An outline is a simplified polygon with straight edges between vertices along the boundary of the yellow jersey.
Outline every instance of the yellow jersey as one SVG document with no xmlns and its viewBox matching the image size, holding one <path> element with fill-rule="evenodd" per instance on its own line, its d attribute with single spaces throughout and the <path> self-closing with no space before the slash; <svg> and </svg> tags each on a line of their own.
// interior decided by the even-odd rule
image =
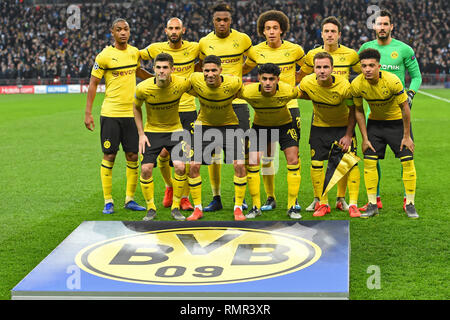
<svg viewBox="0 0 450 320">
<path fill-rule="evenodd" d="M 402 119 L 402 113 L 399 105 L 406 101 L 408 98 L 401 81 L 395 74 L 385 71 L 380 71 L 379 81 L 376 85 L 372 85 L 365 79 L 363 74 L 358 75 L 351 83 L 351 93 L 353 96 L 355 106 L 363 106 L 363 99 L 365 99 L 369 105 L 370 109 L 369 119 L 376 120 L 397 120 Z"/>
<path fill-rule="evenodd" d="M 179 113 L 179 106 L 180 100 L 183 94 L 191 89 L 190 80 L 183 77 L 172 75 L 169 87 L 161 88 L 157 86 L 155 77 L 149 78 L 139 83 L 136 88 L 134 103 L 140 107 L 145 100 L 146 110 L 146 119 L 144 129 L 145 132 L 171 132 L 183 130 L 180 120 Z"/>
<path fill-rule="evenodd" d="M 302 66 L 302 71 L 306 73 L 306 74 L 310 74 L 314 72 L 314 63 L 313 59 L 316 54 L 320 52 L 328 52 L 333 58 L 333 74 L 343 76 L 349 79 L 350 73 L 350 68 L 355 72 L 359 74 L 361 70 L 358 53 L 354 50 L 343 45 L 339 44 L 337 49 L 333 52 L 329 52 L 325 50 L 323 45 L 319 47 L 315 48 L 311 50 L 306 54 L 304 66 Z"/>
<path fill-rule="evenodd" d="M 264 126 L 271 126 L 269 127 L 281 126 L 292 122 L 292 117 L 287 105 L 291 101 L 297 101 L 291 99 L 297 99 L 300 94 L 298 88 L 287 83 L 280 81 L 277 86 L 276 94 L 272 96 L 264 96 L 261 92 L 261 83 L 252 83 L 244 85 L 239 94 L 239 96 L 248 102 L 253 108 L 255 112 L 254 117 L 253 124 Z"/>
<path fill-rule="evenodd" d="M 113 46 L 109 46 L 105 48 L 96 56 L 94 65 L 90 75 L 100 79 L 105 78 L 105 95 L 101 110 L 101 115 L 109 117 L 134 117 L 133 110 L 133 96 L 136 86 L 136 71 L 140 66 L 140 58 L 139 49 L 128 44 L 126 50 L 119 50 Z"/>
<path fill-rule="evenodd" d="M 232 104 L 234 99 L 242 86 L 242 80 L 238 77 L 230 75 L 222 75 L 222 84 L 217 88 L 208 87 L 204 79 L 203 73 L 195 72 L 190 77 L 192 88 L 190 93 L 198 97 L 200 108 L 198 116 L 195 125 L 199 124 L 203 125 L 212 126 L 238 125 L 238 119 L 233 109 Z"/>
<path fill-rule="evenodd" d="M 190 42 L 183 39 L 181 48 L 175 49 L 171 48 L 168 42 L 162 42 L 152 43 L 144 49 L 140 50 L 140 55 L 142 60 L 153 60 L 160 53 L 164 52 L 170 54 L 174 60 L 174 70 L 173 74 L 187 78 L 194 72 L 195 63 L 199 55 L 199 46 L 197 42 Z M 196 111 L 195 99 L 192 95 L 184 94 L 180 100 L 179 111 L 181 112 Z"/>
<path fill-rule="evenodd" d="M 348 125 L 349 110 L 348 106 L 353 104 L 349 80 L 348 81 L 345 77 L 337 75 L 332 75 L 332 85 L 329 87 L 323 87 L 319 85 L 316 78 L 316 74 L 310 74 L 303 78 L 299 86 L 301 91 L 307 94 L 313 103 L 313 118 L 312 125 L 320 127 L 342 127 Z"/>
<path fill-rule="evenodd" d="M 217 37 L 214 31 L 199 40 L 199 51 L 200 49 L 199 57 L 202 61 L 207 55 L 215 55 L 221 58 L 222 70 L 223 68 L 222 75 L 233 75 L 242 79 L 242 69 L 244 61 L 244 55 L 247 55 L 248 50 L 251 48 L 252 44 L 250 37 L 244 33 L 238 31 L 234 29 L 231 29 L 229 36 L 225 38 Z M 237 104 L 245 104 L 245 100 L 237 99 L 232 103 Z"/>
<path fill-rule="evenodd" d="M 246 64 L 253 67 L 267 63 L 272 63 L 278 65 L 281 71 L 279 80 L 294 86 L 296 85 L 296 65 L 302 66 L 304 63 L 304 56 L 305 56 L 303 48 L 299 45 L 283 40 L 281 46 L 277 48 L 272 48 L 265 42 L 259 43 L 258 45 L 251 47 L 248 53 L 248 57 Z M 288 108 L 298 108 L 297 100 L 293 100 L 288 103 Z"/>
</svg>

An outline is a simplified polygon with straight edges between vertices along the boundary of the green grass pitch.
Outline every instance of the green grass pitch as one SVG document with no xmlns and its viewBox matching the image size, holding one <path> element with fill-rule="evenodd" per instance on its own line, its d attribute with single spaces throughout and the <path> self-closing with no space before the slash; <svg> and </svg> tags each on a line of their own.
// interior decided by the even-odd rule
<svg viewBox="0 0 450 320">
<path fill-rule="evenodd" d="M 95 130 L 91 132 L 83 127 L 86 94 L 64 95 L 2 95 L 0 101 L 0 180 L 2 184 L 0 195 L 0 300 L 10 299 L 10 290 L 39 263 L 84 220 L 141 220 L 144 214 L 127 211 L 122 207 L 125 195 L 125 163 L 123 151 L 119 152 L 113 172 L 113 194 L 116 205 L 116 214 L 102 215 L 103 200 L 99 175 L 101 156 L 98 115 Z M 410 221 L 402 211 L 403 191 L 401 176 L 401 165 L 390 150 L 381 164 L 382 172 L 381 184 L 383 207 L 379 216 L 371 219 L 351 219 L 350 228 L 351 236 L 350 299 L 448 299 L 450 295 L 448 284 L 449 208 L 447 194 L 450 188 L 447 152 L 450 148 L 450 103 L 417 93 L 412 112 L 412 124 L 416 146 L 415 161 L 418 176 L 416 204 L 420 219 Z M 313 197 L 309 168 L 310 163 L 308 139 L 312 107 L 310 101 L 300 101 L 302 120 L 301 155 L 302 163 L 302 177 L 299 199 L 302 208 L 308 206 Z M 222 195 L 225 207 L 223 211 L 205 215 L 204 220 L 227 220 L 233 218 L 232 166 L 224 165 L 222 171 Z M 286 220 L 286 172 L 284 155 L 280 153 L 279 170 L 276 176 L 277 209 L 257 219 Z M 159 220 L 170 219 L 170 212 L 161 205 L 164 187 L 160 173 L 155 169 L 155 194 Z M 350 219 L 347 214 L 333 209 L 331 213 L 323 218 L 313 218 L 312 213 L 302 212 L 303 220 L 326 219 Z M 203 166 L 203 205 L 207 205 L 211 198 L 207 168 Z M 371 288 L 367 284 L 372 275 L 371 266 L 379 267 L 380 288 Z M 450 99 L 450 89 L 423 90 L 446 99 Z M 98 93 L 94 105 L 94 113 L 99 113 L 103 95 Z M 363 205 L 367 200 L 362 177 L 359 204 Z M 329 194 L 330 204 L 334 205 L 335 187 Z M 137 202 L 145 204 L 138 185 Z M 247 191 L 246 202 L 252 202 Z M 360 162 L 361 176 L 363 166 Z M 262 192 L 263 202 L 266 195 Z"/>
</svg>

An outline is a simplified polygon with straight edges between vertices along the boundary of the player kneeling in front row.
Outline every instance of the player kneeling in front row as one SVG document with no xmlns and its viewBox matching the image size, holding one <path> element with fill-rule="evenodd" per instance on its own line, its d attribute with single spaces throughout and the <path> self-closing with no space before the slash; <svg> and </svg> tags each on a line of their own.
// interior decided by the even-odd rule
<svg viewBox="0 0 450 320">
<path fill-rule="evenodd" d="M 287 215 L 294 220 L 302 217 L 295 207 L 301 180 L 299 159 L 298 136 L 292 124 L 292 117 L 286 104 L 293 99 L 297 99 L 300 94 L 297 88 L 280 81 L 280 68 L 271 62 L 259 66 L 258 75 L 259 82 L 245 85 L 240 93 L 240 97 L 246 100 L 253 108 L 255 112 L 252 128 L 249 135 L 250 143 L 249 163 L 247 170 L 248 187 L 252 198 L 252 208 L 246 217 L 251 218 L 261 215 L 260 184 L 260 164 L 261 156 L 272 157 L 275 150 L 275 144 L 278 140 L 280 149 L 284 151 L 287 163 L 287 176 L 288 194 Z"/>
<path fill-rule="evenodd" d="M 377 199 L 377 193 L 378 175 L 376 166 L 379 159 L 384 159 L 386 146 L 389 145 L 396 157 L 400 159 L 403 170 L 403 179 L 406 195 L 406 203 L 405 210 L 409 218 L 418 218 L 414 203 L 416 184 L 416 172 L 413 158 L 414 146 L 410 124 L 410 109 L 408 103 L 408 97 L 400 80 L 396 75 L 385 71 L 381 71 L 380 54 L 376 49 L 367 49 L 360 52 L 359 56 L 361 63 L 362 73 L 352 81 L 351 86 L 353 98 L 356 108 L 356 118 L 363 138 L 362 149 L 364 153 L 364 176 L 368 199 L 368 204 L 366 212 L 362 214 L 360 218 L 368 218 L 378 214 Z M 367 101 L 370 107 L 370 112 L 366 128 L 363 104 L 363 98 Z"/>
<path fill-rule="evenodd" d="M 331 212 L 327 194 L 322 195 L 324 180 L 324 161 L 328 159 L 329 152 L 334 141 L 338 141 L 344 151 L 349 150 L 356 154 L 356 139 L 354 133 L 355 121 L 355 110 L 350 89 L 350 84 L 346 78 L 338 75 L 332 75 L 333 67 L 333 58 L 328 52 L 320 52 L 315 55 L 313 60 L 314 66 L 314 73 L 303 78 L 299 86 L 302 93 L 301 99 L 312 99 L 313 107 L 313 118 L 309 140 L 311 151 L 311 177 L 315 195 L 314 212 L 313 216 L 323 216 Z M 348 173 L 348 185 L 350 201 L 349 210 L 350 217 L 359 217 L 360 213 L 357 206 L 359 192 L 360 178 L 359 168 L 356 164 Z"/>
<path fill-rule="evenodd" d="M 185 166 L 186 158 L 171 150 L 182 143 L 174 139 L 175 133 L 183 131 L 178 110 L 181 96 L 191 88 L 189 79 L 172 75 L 173 69 L 173 59 L 171 55 L 166 53 L 159 53 L 154 60 L 154 67 L 155 77 L 146 80 L 138 84 L 135 95 L 134 110 L 135 120 L 139 135 L 139 151 L 142 155 L 140 184 L 147 206 L 147 214 L 143 220 L 153 220 L 156 216 L 156 207 L 154 203 L 154 196 L 153 169 L 157 161 L 158 156 L 164 147 L 170 152 L 174 168 L 173 191 L 173 199 L 171 209 L 171 216 L 177 220 L 186 220 L 180 212 L 180 200 L 183 192 L 186 179 Z M 146 116 L 145 129 L 143 124 L 141 107 L 144 101 L 146 105 Z"/>
<path fill-rule="evenodd" d="M 186 220 L 197 220 L 203 217 L 202 199 L 201 195 L 202 185 L 200 173 L 200 168 L 202 164 L 206 165 L 211 164 L 214 154 L 219 154 L 223 149 L 225 156 L 225 163 L 233 163 L 234 169 L 234 184 L 235 194 L 234 219 L 238 221 L 246 219 L 242 212 L 242 207 L 246 189 L 247 181 L 245 166 L 244 131 L 238 127 L 239 121 L 233 109 L 232 102 L 242 87 L 242 80 L 238 77 L 230 75 L 222 75 L 221 59 L 214 55 L 208 55 L 203 61 L 203 73 L 195 72 L 190 76 L 192 89 L 189 93 L 198 97 L 200 104 L 199 115 L 194 126 L 194 140 L 192 144 L 193 153 L 188 180 L 194 205 L 194 212 Z"/>
</svg>

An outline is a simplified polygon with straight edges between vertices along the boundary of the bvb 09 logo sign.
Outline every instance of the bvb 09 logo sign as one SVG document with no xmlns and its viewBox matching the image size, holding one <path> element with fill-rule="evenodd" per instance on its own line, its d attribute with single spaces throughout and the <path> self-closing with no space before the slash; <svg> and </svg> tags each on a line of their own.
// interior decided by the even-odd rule
<svg viewBox="0 0 450 320">
<path fill-rule="evenodd" d="M 321 248 L 314 243 L 305 239 L 298 237 L 265 230 L 238 228 L 216 228 L 202 227 L 196 228 L 168 229 L 110 239 L 90 246 L 79 252 L 76 258 L 77 265 L 87 272 L 102 277 L 115 280 L 147 284 L 182 285 L 197 285 L 222 284 L 257 280 L 274 277 L 294 272 L 307 267 L 316 262 L 321 254 Z"/>
</svg>

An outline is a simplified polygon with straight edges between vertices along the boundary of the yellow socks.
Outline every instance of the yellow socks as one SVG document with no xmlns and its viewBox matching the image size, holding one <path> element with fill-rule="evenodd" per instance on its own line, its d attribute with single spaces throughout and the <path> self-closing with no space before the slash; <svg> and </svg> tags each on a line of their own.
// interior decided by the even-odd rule
<svg viewBox="0 0 450 320">
<path fill-rule="evenodd" d="M 265 192 L 267 197 L 272 197 L 276 200 L 274 188 L 275 190 L 275 174 L 274 161 L 273 157 L 262 157 L 262 173 L 263 181 Z"/>
<path fill-rule="evenodd" d="M 235 198 L 235 207 L 238 206 L 242 207 L 243 202 L 245 195 L 247 183 L 247 176 L 241 177 L 234 176 L 234 180 Z"/>
<path fill-rule="evenodd" d="M 346 175 L 347 179 L 349 194 L 349 205 L 357 205 L 359 193 L 360 183 L 360 173 L 358 165 L 355 165 Z"/>
<path fill-rule="evenodd" d="M 127 180 L 126 187 L 126 196 L 125 203 L 127 203 L 132 200 L 134 200 L 134 196 L 135 194 L 138 181 L 138 176 L 139 166 L 138 161 L 126 161 L 126 176 Z"/>
<path fill-rule="evenodd" d="M 376 199 L 377 195 L 378 176 L 377 167 L 377 160 L 378 160 L 377 156 L 365 156 L 364 161 L 364 178 L 368 199 L 369 202 L 373 204 L 377 203 Z"/>
<path fill-rule="evenodd" d="M 213 162 L 213 163 L 208 166 L 209 178 L 213 196 L 220 196 L 221 188 L 221 163 L 219 163 Z M 216 159 L 213 159 L 213 161 L 216 161 Z"/>
<path fill-rule="evenodd" d="M 294 165 L 287 165 L 287 173 L 288 195 L 288 209 L 295 205 L 296 200 L 298 196 L 299 189 L 301 180 L 300 170 L 300 166 L 301 165 L 298 164 Z"/>
<path fill-rule="evenodd" d="M 415 193 L 416 189 L 416 171 L 414 161 L 411 156 L 409 156 L 401 158 L 401 162 L 403 170 L 403 174 L 402 175 L 405 191 L 406 200 L 406 204 L 410 203 L 414 204 Z"/>
<path fill-rule="evenodd" d="M 188 178 L 189 187 L 193 202 L 196 207 L 200 206 L 200 210 L 201 209 L 202 199 L 202 193 L 201 195 L 202 189 L 202 181 L 201 176 L 199 176 L 195 178 Z"/>
<path fill-rule="evenodd" d="M 321 199 L 322 191 L 323 191 L 324 175 L 324 171 L 323 167 L 324 163 L 323 161 L 312 160 L 311 163 L 310 173 L 313 186 L 314 196 L 316 198 Z"/>
<path fill-rule="evenodd" d="M 100 173 L 105 204 L 109 202 L 113 202 L 112 197 L 112 170 L 115 162 L 111 162 L 104 159 L 102 159 Z"/>
<path fill-rule="evenodd" d="M 260 167 L 259 165 L 255 166 L 249 166 L 251 165 L 247 166 L 247 179 L 249 192 L 252 198 L 252 206 L 256 206 L 257 208 L 261 208 L 260 189 Z"/>
<path fill-rule="evenodd" d="M 185 188 L 185 184 L 187 180 L 186 174 L 180 175 L 174 173 L 173 186 L 173 200 L 171 209 L 178 208 L 180 207 L 180 203 L 181 197 Z"/>
<path fill-rule="evenodd" d="M 166 157 L 157 156 L 157 165 L 160 170 L 162 176 L 166 186 L 168 187 L 172 187 L 174 185 L 172 184 L 171 169 L 169 164 L 170 158 L 170 156 Z"/>
<path fill-rule="evenodd" d="M 154 202 L 154 189 L 153 176 L 148 179 L 143 179 L 141 175 L 140 180 L 141 189 L 146 202 L 147 210 L 153 209 L 156 210 L 156 208 Z"/>
<path fill-rule="evenodd" d="M 186 178 L 182 194 L 182 198 L 188 198 L 189 196 L 190 190 L 188 181 L 187 177 L 189 176 L 190 169 L 190 165 L 191 164 L 187 163 L 185 165 Z"/>
</svg>

